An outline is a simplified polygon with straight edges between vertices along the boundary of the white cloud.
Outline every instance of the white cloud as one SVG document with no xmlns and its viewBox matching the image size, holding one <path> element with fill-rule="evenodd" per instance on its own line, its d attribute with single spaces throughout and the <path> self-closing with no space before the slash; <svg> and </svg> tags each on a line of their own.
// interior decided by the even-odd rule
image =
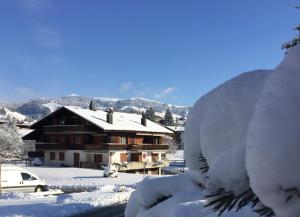
<svg viewBox="0 0 300 217">
<path fill-rule="evenodd" d="M 52 0 L 19 0 L 17 1 L 21 7 L 30 12 L 37 13 L 42 13 L 49 9 L 53 8 L 54 4 Z"/>
<path fill-rule="evenodd" d="M 29 87 L 24 87 L 18 86 L 20 87 L 15 87 L 15 93 L 18 97 L 27 99 L 31 99 L 40 97 L 42 96 L 33 89 Z"/>
<path fill-rule="evenodd" d="M 43 26 L 39 26 L 33 33 L 33 40 L 37 42 L 39 45 L 52 48 L 61 48 L 62 46 L 62 39 L 60 35 L 54 28 Z"/>
<path fill-rule="evenodd" d="M 130 82 L 122 82 L 120 86 L 120 91 L 124 93 L 129 91 L 132 87 L 133 83 L 129 81 Z"/>
<path fill-rule="evenodd" d="M 172 94 L 176 89 L 175 87 L 169 87 L 164 89 L 159 93 L 158 93 L 153 96 L 158 99 L 164 98 Z"/>
<path fill-rule="evenodd" d="M 9 102 L 10 101 L 20 101 L 29 99 L 40 98 L 41 96 L 42 95 L 32 88 L 27 86 L 20 86 L 13 84 L 8 83 L 10 82 L 0 81 L 0 100 Z"/>
</svg>

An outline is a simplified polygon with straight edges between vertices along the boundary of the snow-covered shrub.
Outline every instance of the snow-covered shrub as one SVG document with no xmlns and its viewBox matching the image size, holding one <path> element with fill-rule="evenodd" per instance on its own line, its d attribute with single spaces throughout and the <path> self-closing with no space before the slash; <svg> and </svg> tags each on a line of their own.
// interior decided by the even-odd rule
<svg viewBox="0 0 300 217">
<path fill-rule="evenodd" d="M 261 70 L 243 74 L 218 87 L 198 101 L 190 111 L 184 134 L 185 152 L 185 159 L 189 169 L 188 174 L 192 177 L 193 183 L 180 180 L 182 176 L 144 180 L 132 195 L 125 210 L 126 217 L 149 216 L 167 217 L 190 216 L 215 216 L 202 207 L 207 206 L 225 216 L 235 216 L 231 210 L 238 210 L 246 206 L 237 216 L 257 216 L 250 212 L 248 205 L 252 205 L 260 215 L 284 217 L 300 217 L 300 116 L 300 44 L 290 49 L 284 60 L 275 70 L 269 71 Z M 193 190 L 189 191 L 179 188 L 183 182 L 187 186 L 198 186 Z M 195 208 L 195 204 L 199 204 L 199 209 Z M 204 197 L 200 186 L 203 187 Z"/>
<path fill-rule="evenodd" d="M 255 110 L 253 118 L 249 127 L 246 149 L 246 165 L 252 188 L 264 204 L 273 208 L 276 214 L 282 217 L 293 217 L 300 216 L 300 140 L 300 45 L 290 49 L 285 59 L 274 71 L 266 83 L 265 88 Z"/>
<path fill-rule="evenodd" d="M 105 168 L 104 166 L 104 174 L 103 172 L 104 177 L 110 177 L 114 178 L 118 177 L 118 169 L 116 165 L 112 164 L 108 164 Z"/>
<path fill-rule="evenodd" d="M 266 79 L 270 75 L 269 71 L 264 70 L 260 70 L 242 74 L 218 87 L 203 97 L 194 105 L 189 114 L 186 124 L 184 136 L 185 150 L 185 159 L 190 172 L 195 180 L 205 186 L 213 192 L 220 188 L 238 193 L 245 189 L 247 175 L 245 170 L 244 159 L 244 147 L 248 126 L 252 116 L 256 102 L 260 96 Z M 207 166 L 211 168 L 206 174 Z"/>
<path fill-rule="evenodd" d="M 164 177 L 147 177 L 140 183 L 138 185 L 135 192 L 131 194 L 130 198 L 127 205 L 125 212 L 125 216 L 128 217 L 144 216 L 145 212 L 156 205 L 166 200 L 167 201 L 171 198 L 179 193 L 182 193 L 186 195 L 186 197 L 181 199 L 185 201 L 183 202 L 196 200 L 195 195 L 197 195 L 197 199 L 202 199 L 202 192 L 200 196 L 198 195 L 201 189 L 186 173 L 181 175 L 172 176 Z M 167 215 L 152 215 L 155 216 L 169 216 Z M 178 198 L 178 204 L 180 199 L 181 198 Z"/>
</svg>

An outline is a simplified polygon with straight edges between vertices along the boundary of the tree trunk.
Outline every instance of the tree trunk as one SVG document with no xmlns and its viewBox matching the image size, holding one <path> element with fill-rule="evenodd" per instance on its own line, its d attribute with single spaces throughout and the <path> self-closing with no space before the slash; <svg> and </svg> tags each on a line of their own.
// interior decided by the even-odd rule
<svg viewBox="0 0 300 217">
<path fill-rule="evenodd" d="M 2 165 L 0 161 L 0 196 L 2 193 L 2 175 L 1 177 L 2 173 Z"/>
</svg>

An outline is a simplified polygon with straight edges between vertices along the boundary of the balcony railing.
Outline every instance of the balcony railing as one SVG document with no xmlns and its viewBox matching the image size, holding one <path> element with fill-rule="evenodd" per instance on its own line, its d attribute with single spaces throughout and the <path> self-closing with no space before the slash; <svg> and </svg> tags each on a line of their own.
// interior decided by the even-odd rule
<svg viewBox="0 0 300 217">
<path fill-rule="evenodd" d="M 126 150 L 126 145 L 122 145 L 104 144 L 69 144 L 51 143 L 36 143 L 36 150 Z"/>
<path fill-rule="evenodd" d="M 84 131 L 82 132 L 89 131 L 96 132 L 96 130 L 93 126 L 77 125 L 51 125 L 49 126 L 44 126 L 44 132 L 48 133 L 57 132 L 79 132 Z"/>
<path fill-rule="evenodd" d="M 168 150 L 169 148 L 169 146 L 167 145 L 149 144 L 151 145 L 142 145 L 142 150 Z"/>
<path fill-rule="evenodd" d="M 50 143 L 41 143 L 37 142 L 36 145 L 36 150 L 108 150 L 115 150 L 113 151 L 122 150 L 138 151 L 147 150 L 168 150 L 169 146 L 167 145 L 144 145 L 146 144 L 140 145 L 135 145 L 115 144 L 70 144 Z"/>
<path fill-rule="evenodd" d="M 35 146 L 36 150 L 55 150 L 53 149 L 58 150 L 64 150 L 68 149 L 67 145 L 56 143 L 36 143 Z"/>
<path fill-rule="evenodd" d="M 133 151 L 146 150 L 168 150 L 169 148 L 169 146 L 168 145 L 158 144 L 130 144 L 126 146 L 126 149 L 129 150 Z"/>
</svg>

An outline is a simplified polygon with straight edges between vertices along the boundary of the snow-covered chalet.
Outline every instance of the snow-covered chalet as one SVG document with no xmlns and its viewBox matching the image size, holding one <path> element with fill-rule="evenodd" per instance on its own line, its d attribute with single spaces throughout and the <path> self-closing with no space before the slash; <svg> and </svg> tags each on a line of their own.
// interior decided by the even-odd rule
<svg viewBox="0 0 300 217">
<path fill-rule="evenodd" d="M 117 163 L 122 165 L 121 170 L 127 172 L 156 174 L 160 173 L 162 167 L 168 166 L 168 162 L 165 158 L 169 146 L 164 143 L 164 137 L 174 133 L 166 128 L 145 118 L 144 116 L 136 114 L 116 112 L 112 110 L 102 111 L 69 106 L 64 106 L 30 126 L 34 131 L 22 138 L 25 140 L 36 140 L 36 151 L 44 152 L 44 164 L 50 166 L 69 166 L 89 168 L 99 168 L 103 165 L 110 163 Z"/>
</svg>

